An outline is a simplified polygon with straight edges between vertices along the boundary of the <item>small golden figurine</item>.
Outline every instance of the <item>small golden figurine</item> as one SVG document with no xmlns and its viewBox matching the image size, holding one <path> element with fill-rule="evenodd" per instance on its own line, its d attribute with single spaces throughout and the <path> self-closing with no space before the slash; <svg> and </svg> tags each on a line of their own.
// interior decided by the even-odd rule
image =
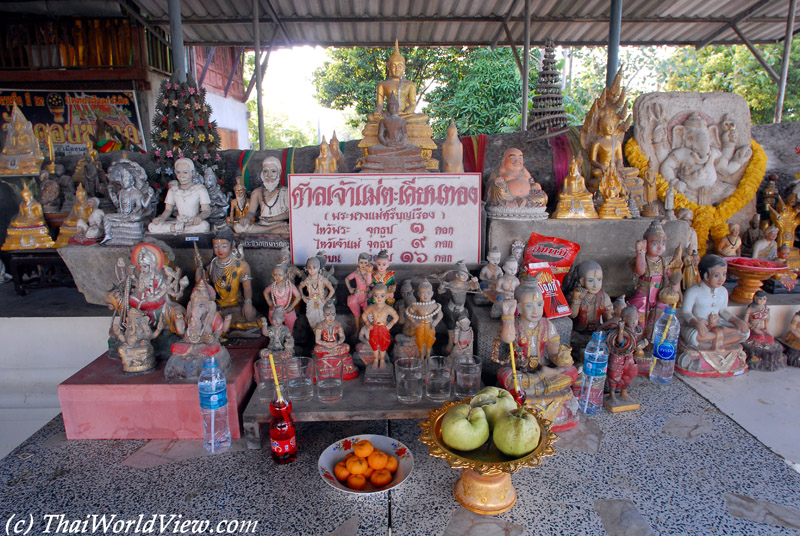
<svg viewBox="0 0 800 536">
<path fill-rule="evenodd" d="M 553 218 L 558 219 L 597 219 L 598 215 L 594 207 L 592 195 L 586 187 L 584 178 L 581 174 L 580 169 L 582 158 L 577 158 L 573 157 L 569 170 L 569 174 L 564 180 L 563 188 L 558 197 L 558 203 Z"/>
<path fill-rule="evenodd" d="M 7 131 L 0 157 L 0 175 L 38 175 L 44 158 L 31 123 L 27 121 L 16 104 L 14 104 L 10 121 L 4 127 Z"/>
<path fill-rule="evenodd" d="M 800 212 L 793 206 L 789 203 L 784 202 L 781 196 L 778 196 L 775 208 L 768 204 L 771 222 L 779 229 L 778 244 L 779 247 L 786 246 L 789 248 L 788 266 L 794 270 L 800 268 L 800 251 L 794 246 L 795 236 L 795 232 L 800 222 Z"/>
<path fill-rule="evenodd" d="M 598 212 L 600 219 L 618 219 L 631 218 L 631 214 L 626 200 L 627 196 L 624 187 L 619 180 L 618 176 L 613 167 L 609 167 L 604 170 L 599 187 L 599 190 L 604 200 Z"/>
<path fill-rule="evenodd" d="M 320 151 L 319 155 L 315 160 L 315 165 L 314 174 L 319 174 L 338 173 L 338 168 L 336 158 L 331 153 L 331 147 L 323 135 L 322 141 L 319 146 Z"/>
<path fill-rule="evenodd" d="M 25 184 L 22 191 L 23 200 L 20 204 L 18 213 L 9 223 L 6 239 L 1 249 L 5 251 L 35 249 L 54 248 L 55 244 L 50 236 L 48 227 L 44 219 L 42 205 L 35 200 L 32 193 Z"/>
<path fill-rule="evenodd" d="M 88 221 L 90 215 L 92 211 L 92 207 L 87 201 L 87 195 L 83 185 L 79 184 L 76 191 L 76 201 L 68 217 L 61 226 L 58 237 L 55 243 L 55 247 L 59 248 L 67 245 L 70 239 L 78 233 L 78 220 Z"/>
</svg>

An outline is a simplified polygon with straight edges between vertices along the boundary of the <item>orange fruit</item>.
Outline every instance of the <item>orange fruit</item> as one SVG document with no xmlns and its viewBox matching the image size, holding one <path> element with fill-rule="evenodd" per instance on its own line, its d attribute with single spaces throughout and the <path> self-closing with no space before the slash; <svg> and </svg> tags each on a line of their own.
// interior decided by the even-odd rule
<svg viewBox="0 0 800 536">
<path fill-rule="evenodd" d="M 352 489 L 357 490 L 362 490 L 366 485 L 366 478 L 361 474 L 352 474 L 347 479 L 347 486 Z"/>
<path fill-rule="evenodd" d="M 347 468 L 344 461 L 339 461 L 341 462 L 337 463 L 334 469 L 334 475 L 338 480 L 343 482 L 347 480 L 351 473 Z"/>
<path fill-rule="evenodd" d="M 357 475 L 361 475 L 366 471 L 369 466 L 365 459 L 360 457 L 350 457 L 345 463 L 347 470 L 352 474 Z"/>
<path fill-rule="evenodd" d="M 363 476 L 368 479 L 369 479 L 374 472 L 376 470 L 373 468 L 368 466 L 367 470 L 363 473 Z"/>
<path fill-rule="evenodd" d="M 345 456 L 344 461 L 345 461 L 350 458 L 355 456 L 355 454 L 354 452 L 350 452 Z"/>
<path fill-rule="evenodd" d="M 388 460 L 388 456 L 380 450 L 375 450 L 368 456 L 368 463 L 370 467 L 376 470 L 384 469 L 386 465 Z"/>
<path fill-rule="evenodd" d="M 396 457 L 392 456 L 393 455 L 388 455 L 387 461 L 384 468 L 392 473 L 396 472 L 398 468 L 399 463 Z"/>
<path fill-rule="evenodd" d="M 390 483 L 392 479 L 392 475 L 389 471 L 385 469 L 377 470 L 372 474 L 370 479 L 371 483 L 375 486 L 380 488 L 385 486 Z"/>
<path fill-rule="evenodd" d="M 369 440 L 362 440 L 353 445 L 353 452 L 359 457 L 366 458 L 373 452 L 374 448 Z"/>
</svg>

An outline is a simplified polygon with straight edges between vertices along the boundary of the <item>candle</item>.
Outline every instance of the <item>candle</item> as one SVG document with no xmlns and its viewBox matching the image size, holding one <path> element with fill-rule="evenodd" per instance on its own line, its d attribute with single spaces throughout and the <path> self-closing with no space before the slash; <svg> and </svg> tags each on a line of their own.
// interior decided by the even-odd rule
<svg viewBox="0 0 800 536">
<path fill-rule="evenodd" d="M 278 378 L 274 361 L 272 353 L 269 354 L 269 359 L 274 380 L 277 394 L 277 399 L 280 401 L 284 401 L 282 396 Z"/>
</svg>

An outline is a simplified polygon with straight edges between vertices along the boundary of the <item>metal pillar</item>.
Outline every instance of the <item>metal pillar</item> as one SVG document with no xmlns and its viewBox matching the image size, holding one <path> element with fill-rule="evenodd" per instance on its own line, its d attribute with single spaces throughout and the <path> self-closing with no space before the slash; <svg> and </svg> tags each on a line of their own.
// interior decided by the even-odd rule
<svg viewBox="0 0 800 536">
<path fill-rule="evenodd" d="M 607 60 L 607 68 L 606 87 L 611 87 L 619 67 L 619 51 L 621 30 L 622 10 L 623 4 L 622 0 L 611 0 L 608 47 Z"/>
<path fill-rule="evenodd" d="M 181 10 L 181 4 L 180 0 L 168 0 L 168 8 L 170 23 L 170 38 L 173 61 L 173 70 L 179 82 L 186 82 L 186 65 L 184 44 L 182 31 Z"/>
<path fill-rule="evenodd" d="M 527 132 L 528 112 L 529 80 L 530 56 L 530 21 L 531 15 L 530 0 L 525 0 L 524 9 L 524 42 L 523 61 L 522 84 L 521 126 L 521 132 Z"/>
<path fill-rule="evenodd" d="M 797 0 L 790 0 L 789 11 L 787 22 L 782 62 L 778 96 L 775 108 L 774 122 L 779 124 L 782 120 L 782 111 L 784 103 L 786 87 L 789 65 L 791 48 L 794 30 L 794 21 L 795 17 Z"/>
<path fill-rule="evenodd" d="M 257 113 L 259 140 L 259 150 L 263 151 L 265 148 L 265 130 L 263 114 L 261 62 L 260 52 L 261 54 L 259 19 L 259 0 L 253 0 L 253 21 L 254 43 L 254 55 L 255 67 L 256 87 Z"/>
</svg>

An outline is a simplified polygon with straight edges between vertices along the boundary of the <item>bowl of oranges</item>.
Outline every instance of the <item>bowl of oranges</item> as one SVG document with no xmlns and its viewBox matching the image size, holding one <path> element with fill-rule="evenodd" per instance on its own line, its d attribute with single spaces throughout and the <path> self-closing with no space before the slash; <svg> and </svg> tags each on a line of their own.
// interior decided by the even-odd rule
<svg viewBox="0 0 800 536">
<path fill-rule="evenodd" d="M 321 476 L 326 483 L 341 491 L 360 494 L 367 493 L 380 493 L 396 487 L 406 479 L 413 469 L 413 456 L 410 451 L 403 443 L 383 435 L 364 434 L 345 438 L 327 447 L 320 456 L 318 465 Z"/>
</svg>

